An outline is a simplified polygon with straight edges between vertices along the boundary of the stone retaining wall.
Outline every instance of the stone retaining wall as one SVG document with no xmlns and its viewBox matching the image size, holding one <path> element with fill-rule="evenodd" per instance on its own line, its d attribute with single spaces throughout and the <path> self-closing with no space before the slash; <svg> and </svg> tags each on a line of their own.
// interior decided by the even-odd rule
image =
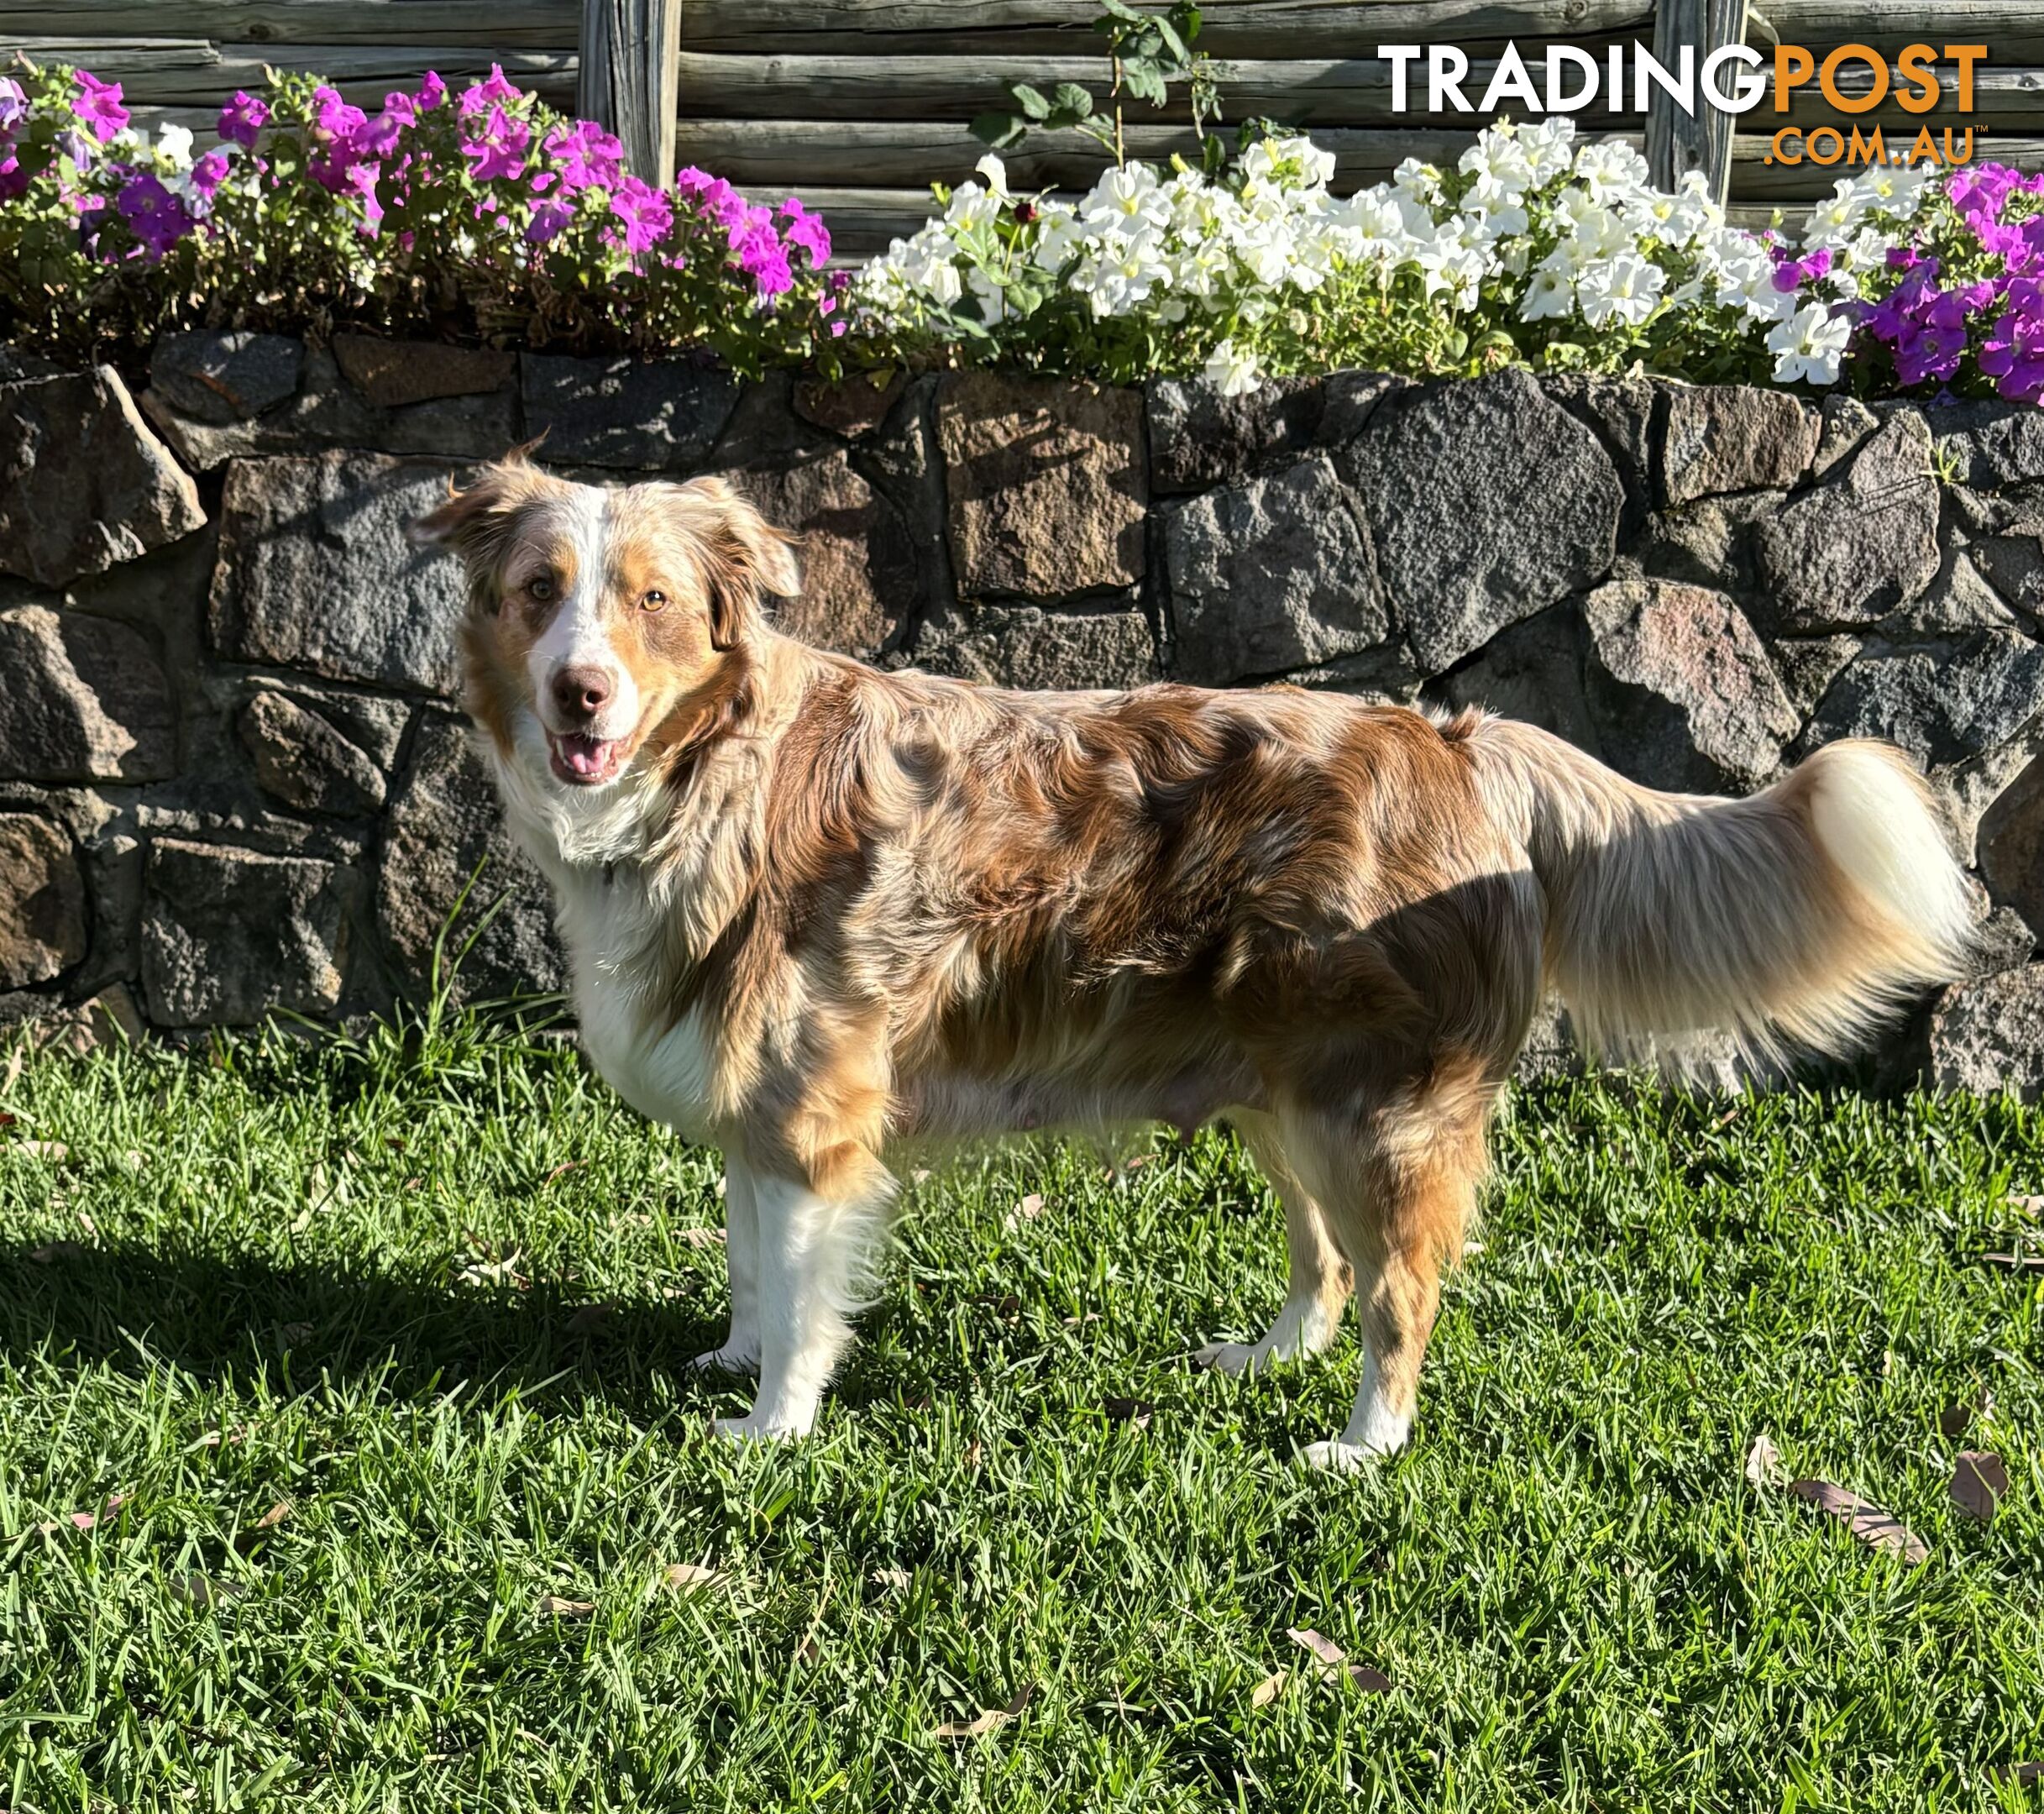
<svg viewBox="0 0 2044 1814">
<path fill-rule="evenodd" d="M 556 468 L 601 480 L 726 472 L 805 543 L 806 591 L 780 611 L 789 629 L 840 649 L 1023 686 L 1271 680 L 1455 705 L 1478 702 L 1545 724 L 1655 786 L 1745 791 L 1829 737 L 1892 737 L 1936 776 L 1995 910 L 1983 975 L 1943 1001 L 1929 1030 L 1942 1080 L 1992 1088 L 2011 1066 L 2031 1089 L 2044 1081 L 2044 966 L 2031 964 L 2044 910 L 2044 412 L 1976 404 L 1926 410 L 1637 380 L 1538 380 L 1523 372 L 1422 385 L 1369 373 L 1277 383 L 1240 400 L 1186 382 L 1120 390 L 978 373 L 830 385 L 785 375 L 748 386 L 714 369 L 338 339 L 324 350 L 271 336 L 182 334 L 160 343 L 139 399 L 108 370 L 69 375 L 0 354 L 0 1013 L 49 1015 L 97 999 L 118 1017 L 166 1030 L 251 1024 L 274 1009 L 326 1018 L 380 1009 L 427 987 L 436 936 L 480 861 L 483 899 L 511 890 L 463 971 L 470 996 L 553 985 L 560 967 L 537 883 L 509 852 L 451 697 L 456 569 L 412 550 L 401 532 L 467 464 L 540 435 Z"/>
</svg>

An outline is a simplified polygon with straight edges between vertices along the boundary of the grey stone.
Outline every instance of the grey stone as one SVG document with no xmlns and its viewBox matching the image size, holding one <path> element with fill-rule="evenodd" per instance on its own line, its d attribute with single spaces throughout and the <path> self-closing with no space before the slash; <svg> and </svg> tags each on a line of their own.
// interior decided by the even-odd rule
<svg viewBox="0 0 2044 1814">
<path fill-rule="evenodd" d="M 304 347 L 297 338 L 266 333 L 199 330 L 160 334 L 152 349 L 149 369 L 151 393 L 176 412 L 201 424 L 223 425 L 250 420 L 296 393 L 304 362 Z"/>
<path fill-rule="evenodd" d="M 18 344 L 0 343 L 0 384 L 9 384 L 24 380 L 53 377 L 61 375 L 65 368 L 45 356 Z"/>
<path fill-rule="evenodd" d="M 160 780 L 176 769 L 176 716 L 167 681 L 148 641 L 130 625 L 29 604 L 0 613 L 0 776 L 55 783 Z"/>
<path fill-rule="evenodd" d="M 1977 852 L 1982 878 L 1996 904 L 2013 909 L 2034 931 L 2044 931 L 2044 758 L 2030 762 L 1982 815 L 1977 834 Z"/>
<path fill-rule="evenodd" d="M 1487 377 L 1415 388 L 1387 399 L 1344 456 L 1344 469 L 1361 501 L 1387 600 L 1423 665 L 1443 670 L 1486 642 L 1502 627 L 1601 578 L 1612 563 L 1623 494 L 1613 464 L 1593 432 L 1543 395 L 1531 375 L 1512 369 Z"/>
<path fill-rule="evenodd" d="M 101 365 L 87 372 L 0 385 L 0 569 L 53 587 L 104 570 L 187 535 L 207 522 L 194 484 L 145 422 L 113 369 Z"/>
<path fill-rule="evenodd" d="M 2011 533 L 1987 537 L 1974 544 L 1971 553 L 1999 598 L 2019 606 L 2032 618 L 2044 622 L 2044 522 L 2038 522 Z"/>
<path fill-rule="evenodd" d="M 526 433 L 545 435 L 545 455 L 550 462 L 664 471 L 692 470 L 709 454 L 739 401 L 739 383 L 730 373 L 705 364 L 680 360 L 648 362 L 626 358 L 605 359 L 527 354 L 521 356 Z"/>
<path fill-rule="evenodd" d="M 988 605 L 945 616 L 926 627 L 918 647 L 918 665 L 986 684 L 1033 689 L 1124 689 L 1146 684 L 1158 676 L 1154 639 L 1145 615 L 1131 606 L 1093 609 L 1046 609 L 1028 605 Z"/>
<path fill-rule="evenodd" d="M 410 543 L 409 523 L 443 500 L 453 466 L 371 454 L 335 453 L 236 463 L 228 472 L 223 497 L 220 548 L 210 608 L 211 634 L 219 653 L 238 661 L 309 669 L 326 676 L 431 692 L 450 692 L 455 683 L 454 632 L 465 602 L 459 563 Z"/>
<path fill-rule="evenodd" d="M 807 376 L 794 383 L 792 401 L 794 411 L 804 420 L 846 440 L 863 440 L 878 430 L 909 382 L 905 370 L 897 367 L 875 372 L 857 372 L 833 381 Z"/>
<path fill-rule="evenodd" d="M 1669 393 L 1661 464 L 1662 501 L 1675 506 L 1713 494 L 1791 487 L 1808 469 L 1819 443 L 1820 420 L 1816 412 L 1789 393 L 1745 386 L 1672 386 Z"/>
<path fill-rule="evenodd" d="M 434 342 L 391 341 L 343 333 L 334 337 L 331 349 L 340 373 L 375 408 L 395 410 L 443 399 L 491 394 L 509 388 L 517 375 L 516 354 L 499 349 L 464 347 Z"/>
<path fill-rule="evenodd" d="M 1930 1078 L 1936 1089 L 1993 1095 L 2010 1088 L 2025 1102 L 2036 1102 L 2044 1092 L 2044 965 L 2031 964 L 1958 985 L 1942 994 L 1932 1014 L 1930 1027 Z"/>
<path fill-rule="evenodd" d="M 2044 710 L 2044 647 L 2016 632 L 1983 631 L 1947 647 L 1868 648 L 1839 675 L 1823 701 L 1806 740 L 1811 747 L 1842 737 L 1881 737 L 1895 742 L 1926 765 L 1946 766 L 1986 753 L 2015 737 Z"/>
<path fill-rule="evenodd" d="M 492 782 L 464 721 L 449 711 L 429 709 L 422 715 L 405 773 L 388 806 L 377 889 L 377 917 L 385 945 L 398 972 L 401 994 L 416 1001 L 426 999 L 432 986 L 435 942 L 447 928 L 446 957 L 449 962 L 487 915 L 490 916 L 450 983 L 455 999 L 473 1000 L 554 991 L 562 987 L 566 967 L 553 924 L 552 904 L 544 878 L 511 839 Z"/>
<path fill-rule="evenodd" d="M 331 863 L 157 837 L 146 861 L 141 976 L 150 1019 L 160 1026 L 249 1025 L 275 1010 L 317 1014 L 334 1009 L 341 998 L 348 957 L 348 922 L 343 874 Z"/>
<path fill-rule="evenodd" d="M 1858 654 L 1864 644 L 1862 637 L 1843 632 L 1826 637 L 1779 639 L 1769 647 L 1769 653 L 1785 693 L 1799 715 L 1806 718 L 1817 706 L 1837 676 Z"/>
<path fill-rule="evenodd" d="M 1973 942 L 1966 955 L 1966 976 L 1963 980 L 1973 980 L 2002 973 L 2031 962 L 2036 954 L 2037 937 L 2021 915 L 2006 906 L 1995 908 L 1984 916 L 1973 929 Z"/>
<path fill-rule="evenodd" d="M 1391 627 L 1378 589 L 1366 538 L 1327 456 L 1308 458 L 1277 474 L 1218 489 L 1177 506 L 1166 513 L 1164 539 L 1173 605 L 1175 673 L 1187 679 L 1208 684 L 1278 673 L 1360 651 L 1385 640 Z"/>
<path fill-rule="evenodd" d="M 1361 432 L 1384 400 L 1412 385 L 1413 380 L 1399 374 L 1360 370 L 1347 370 L 1331 374 L 1318 381 L 1323 396 L 1323 406 L 1314 438 L 1315 446 L 1335 449 L 1345 445 Z"/>
<path fill-rule="evenodd" d="M 325 719 L 387 776 L 395 764 L 403 736 L 415 707 L 415 701 L 295 677 L 287 681 L 256 674 L 235 682 L 233 696 L 238 703 L 252 691 L 277 690 L 286 694 L 292 701 Z"/>
<path fill-rule="evenodd" d="M 385 794 L 385 776 L 378 765 L 322 716 L 280 691 L 257 691 L 240 716 L 239 734 L 254 763 L 258 781 L 265 790 L 296 810 L 349 817 L 369 816 L 381 808 Z"/>
<path fill-rule="evenodd" d="M 1621 540 L 1635 533 L 1659 497 L 1656 423 L 1660 393 L 1669 387 L 1643 380 L 1558 374 L 1542 379 L 1543 390 L 1595 432 L 1612 459 L 1624 490 L 1626 504 L 1622 521 Z"/>
<path fill-rule="evenodd" d="M 1835 393 L 1826 396 L 1820 405 L 1821 430 L 1811 465 L 1812 474 L 1820 480 L 1828 475 L 1839 463 L 1854 452 L 1878 429 L 1880 419 L 1865 403 L 1847 395 Z"/>
<path fill-rule="evenodd" d="M 1507 628 L 1439 681 L 1436 689 L 1444 702 L 1456 708 L 1477 707 L 1536 725 L 1594 754 L 1600 748 L 1597 732 L 1585 693 L 1584 672 L 1585 634 L 1580 613 L 1573 601 L 1566 601 Z"/>
<path fill-rule="evenodd" d="M 1982 575 L 1975 558 L 1987 549 L 1952 548 L 1945 553 L 1938 574 L 1921 598 L 1894 614 L 1884 627 L 1888 634 L 1921 637 L 1959 635 L 1981 628 L 2015 628 L 2018 621 Z M 2044 595 L 2040 595 L 2040 609 L 2044 609 Z"/>
<path fill-rule="evenodd" d="M 799 537 L 800 592 L 776 608 L 778 627 L 812 645 L 858 655 L 876 652 L 896 638 L 915 608 L 917 595 L 914 549 L 899 512 L 852 466 L 846 448 L 804 448 L 790 459 L 729 474 L 774 526 Z"/>
<path fill-rule="evenodd" d="M 1152 486 L 1161 494 L 1185 493 L 1242 477 L 1266 460 L 1308 448 L 1318 432 L 1327 402 L 1320 381 L 1301 378 L 1267 379 L 1253 391 L 1229 397 L 1206 379 L 1153 379 L 1145 385 Z"/>
<path fill-rule="evenodd" d="M 1596 590 L 1584 603 L 1589 639 L 1589 689 L 1606 759 L 1637 780 L 1663 789 L 1705 791 L 1723 779 L 1749 786 L 1767 779 L 1779 766 L 1783 747 L 1800 723 L 1755 632 L 1731 599 L 1703 589 L 1658 582 L 1615 582 Z"/>
<path fill-rule="evenodd" d="M 1145 520 L 1149 493 L 1142 446 L 1142 397 L 1136 391 L 977 370 L 949 375 L 937 394 L 938 436 L 946 464 L 951 556 L 959 590 L 970 597 L 1007 595 L 1048 600 L 1140 585 L 1145 569 Z"/>
<path fill-rule="evenodd" d="M 0 987 L 15 988 L 51 980 L 84 958 L 87 949 L 86 890 L 70 837 L 52 820 L 34 813 L 0 812 Z"/>
<path fill-rule="evenodd" d="M 1939 571 L 1939 490 L 1931 471 L 1929 439 L 1919 417 L 1902 413 L 1891 417 L 1853 459 L 1845 479 L 1831 480 L 1795 500 L 1756 529 L 1755 545 L 1761 581 L 1772 599 L 1780 629 L 1800 632 L 1874 621 L 1921 592 Z"/>
<path fill-rule="evenodd" d="M 2044 414 L 2035 405 L 1978 401 L 1944 406 L 1926 412 L 1927 427 L 1937 438 L 1942 466 L 1958 485 L 1992 489 L 2044 478 Z"/>
</svg>

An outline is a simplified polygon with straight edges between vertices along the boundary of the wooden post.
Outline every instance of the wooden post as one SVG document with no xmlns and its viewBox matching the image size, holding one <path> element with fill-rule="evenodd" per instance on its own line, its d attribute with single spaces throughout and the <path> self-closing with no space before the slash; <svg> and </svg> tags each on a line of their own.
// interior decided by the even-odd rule
<svg viewBox="0 0 2044 1814">
<path fill-rule="evenodd" d="M 653 184 L 665 187 L 673 177 L 679 97 L 679 27 L 682 0 L 583 0 L 578 106 L 580 114 L 606 127 L 621 139 L 627 170 Z"/>
<path fill-rule="evenodd" d="M 1712 107 L 1701 92 L 1703 62 L 1717 50 L 1745 41 L 1748 0 L 1656 0 L 1654 55 L 1666 69 L 1676 70 L 1683 45 L 1693 46 L 1699 83 L 1695 113 L 1684 113 L 1667 92 L 1657 87 L 1651 97 L 1646 127 L 1647 153 L 1653 183 L 1664 190 L 1673 190 L 1689 170 L 1700 170 L 1706 174 L 1711 195 L 1722 206 L 1727 198 L 1737 117 Z"/>
</svg>

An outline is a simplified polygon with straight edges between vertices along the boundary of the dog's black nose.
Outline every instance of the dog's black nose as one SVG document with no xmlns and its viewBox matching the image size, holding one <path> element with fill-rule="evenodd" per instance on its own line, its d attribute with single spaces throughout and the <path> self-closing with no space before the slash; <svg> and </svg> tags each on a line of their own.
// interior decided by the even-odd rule
<svg viewBox="0 0 2044 1814">
<path fill-rule="evenodd" d="M 613 689 L 611 676 L 600 668 L 577 665 L 563 668 L 556 672 L 552 682 L 555 706 L 563 719 L 570 721 L 594 719 L 611 699 Z"/>
</svg>

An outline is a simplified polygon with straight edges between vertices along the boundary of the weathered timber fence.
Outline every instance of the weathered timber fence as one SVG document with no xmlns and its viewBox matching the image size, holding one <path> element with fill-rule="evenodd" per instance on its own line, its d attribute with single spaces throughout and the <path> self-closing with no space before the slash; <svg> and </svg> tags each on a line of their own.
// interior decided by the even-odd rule
<svg viewBox="0 0 2044 1814">
<path fill-rule="evenodd" d="M 765 197 L 797 191 L 827 213 L 843 254 L 862 256 L 925 218 L 930 181 L 962 181 L 983 151 L 967 126 L 1014 80 L 1078 81 L 1104 96 L 1109 73 L 1091 25 L 1098 0 L 0 0 L 0 48 L 82 63 L 123 82 L 144 125 L 171 118 L 205 130 L 227 94 L 260 86 L 265 65 L 318 70 L 365 103 L 434 66 L 452 81 L 474 77 L 499 60 L 515 81 L 613 124 L 643 174 L 663 176 L 673 161 L 708 167 Z M 1585 132 L 1622 131 L 1643 147 L 1665 181 L 1691 167 L 1728 171 L 1728 200 L 1744 218 L 1793 207 L 1828 191 L 1839 167 L 1769 161 L 1769 138 L 1779 125 L 1873 128 L 1912 137 L 1922 123 L 1975 127 L 1975 155 L 2044 166 L 2044 7 L 2031 0 L 1208 0 L 1200 46 L 1213 54 L 1229 119 L 1262 115 L 1308 128 L 1336 156 L 1338 188 L 1380 181 L 1407 155 L 1452 162 L 1482 123 L 1469 113 L 1428 113 L 1424 80 L 1415 82 L 1414 109 L 1394 114 L 1390 66 L 1374 55 L 1380 43 L 1454 43 L 1472 60 L 1465 88 L 1480 96 L 1508 41 L 1537 69 L 1548 45 L 1648 45 L 1664 61 L 1740 38 L 1764 52 L 1790 42 L 1817 55 L 1853 43 L 1890 55 L 1912 42 L 1984 44 L 1969 114 L 1908 115 L 1890 98 L 1863 114 L 1837 113 L 1809 90 L 1782 116 L 1764 107 L 1730 130 L 1712 115 L 1579 113 Z M 1099 148 L 1079 134 L 1035 134 L 1009 165 L 1016 182 L 1068 189 L 1088 183 L 1103 160 Z M 1136 107 L 1130 142 L 1145 157 L 1195 147 L 1184 118 Z M 1870 76 L 1857 64 L 1842 72 L 1840 88 L 1863 94 Z"/>
</svg>

